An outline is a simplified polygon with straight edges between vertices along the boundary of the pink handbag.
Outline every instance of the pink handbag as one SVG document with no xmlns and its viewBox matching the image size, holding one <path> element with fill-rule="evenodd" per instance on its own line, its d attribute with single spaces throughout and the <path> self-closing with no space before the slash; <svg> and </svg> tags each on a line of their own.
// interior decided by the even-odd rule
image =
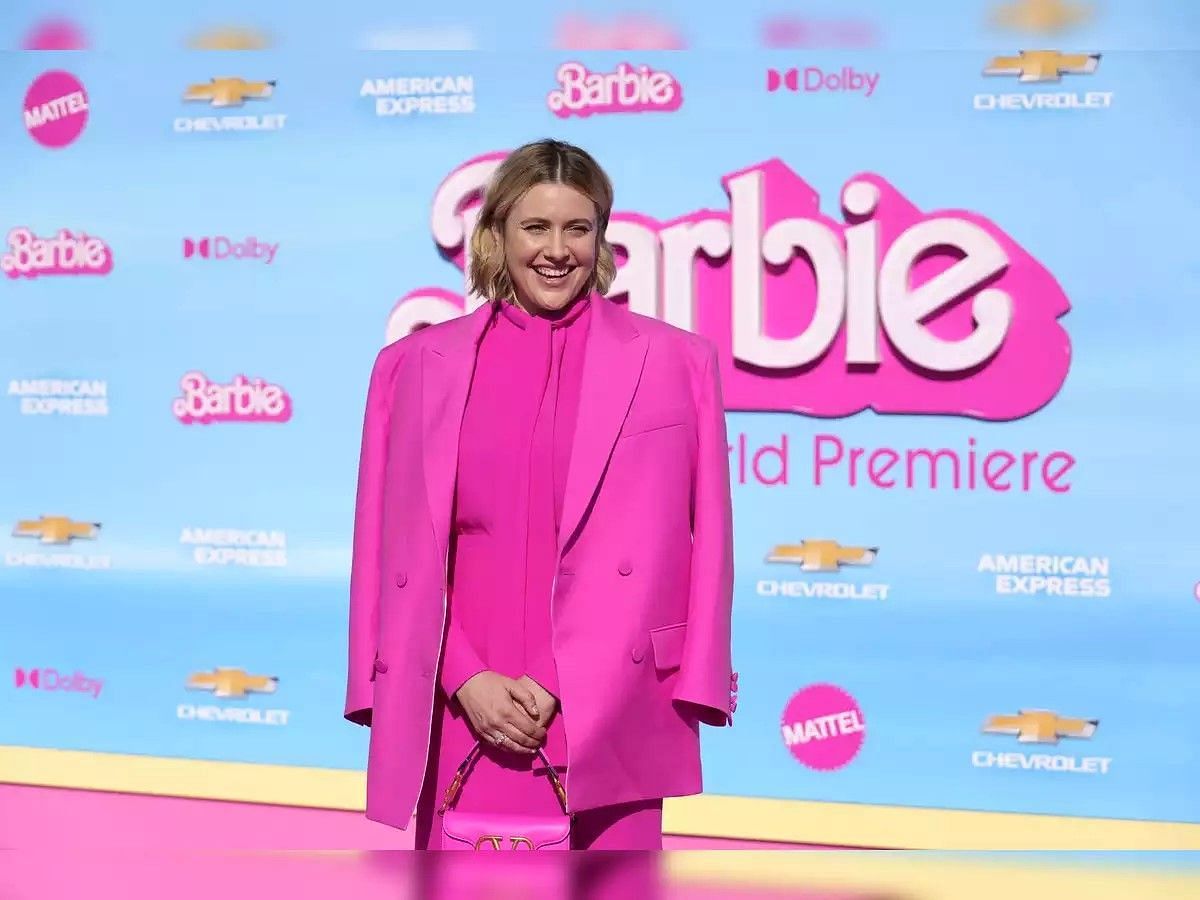
<svg viewBox="0 0 1200 900">
<path fill-rule="evenodd" d="M 454 806 L 469 771 L 482 752 L 482 746 L 478 740 L 452 778 L 438 812 L 442 818 L 443 850 L 569 850 L 572 817 L 567 812 L 567 794 L 556 773 L 541 749 L 537 750 L 538 757 L 545 766 L 552 787 L 563 811 L 562 815 L 529 815 L 525 814 L 457 811 Z"/>
</svg>

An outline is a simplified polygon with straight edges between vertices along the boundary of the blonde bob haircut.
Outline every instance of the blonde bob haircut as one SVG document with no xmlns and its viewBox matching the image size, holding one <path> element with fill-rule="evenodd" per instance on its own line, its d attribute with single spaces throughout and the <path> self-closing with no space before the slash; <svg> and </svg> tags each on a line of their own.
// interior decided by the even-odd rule
<svg viewBox="0 0 1200 900">
<path fill-rule="evenodd" d="M 505 220 L 518 200 L 530 189 L 538 184 L 551 183 L 569 186 L 592 200 L 596 211 L 597 252 L 595 265 L 583 292 L 606 293 L 617 273 L 611 245 L 605 237 L 613 202 L 613 191 L 610 179 L 593 157 L 581 148 L 562 141 L 544 139 L 521 146 L 506 157 L 494 173 L 486 190 L 484 201 L 470 239 L 470 259 L 468 282 L 471 291 L 486 298 L 515 302 L 515 290 L 506 265 L 503 242 Z"/>
</svg>

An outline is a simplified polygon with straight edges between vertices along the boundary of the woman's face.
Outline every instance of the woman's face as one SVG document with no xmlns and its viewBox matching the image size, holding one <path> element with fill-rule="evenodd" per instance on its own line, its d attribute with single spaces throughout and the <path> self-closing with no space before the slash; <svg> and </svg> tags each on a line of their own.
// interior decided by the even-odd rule
<svg viewBox="0 0 1200 900">
<path fill-rule="evenodd" d="M 517 302 L 530 314 L 563 309 L 582 292 L 595 266 L 597 243 L 595 206 L 590 198 L 569 186 L 543 182 L 531 188 L 514 205 L 504 224 L 503 243 L 507 270 L 515 289 Z"/>
</svg>

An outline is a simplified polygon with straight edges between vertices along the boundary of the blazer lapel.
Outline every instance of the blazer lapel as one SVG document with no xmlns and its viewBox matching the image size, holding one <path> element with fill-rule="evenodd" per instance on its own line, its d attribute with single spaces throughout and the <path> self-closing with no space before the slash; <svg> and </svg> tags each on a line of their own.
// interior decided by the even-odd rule
<svg viewBox="0 0 1200 900">
<path fill-rule="evenodd" d="M 455 321 L 456 327 L 446 329 L 424 346 L 421 360 L 422 384 L 421 396 L 422 456 L 428 503 L 438 547 L 443 559 L 448 559 L 449 530 L 461 427 L 475 362 L 477 345 L 490 318 L 491 305 L 486 303 Z"/>
<path fill-rule="evenodd" d="M 638 332 L 633 318 L 627 310 L 596 294 L 585 350 L 577 418 L 565 488 L 559 535 L 560 556 L 579 526 L 597 488 L 631 404 L 642 373 L 648 344 L 646 336 Z"/>
</svg>

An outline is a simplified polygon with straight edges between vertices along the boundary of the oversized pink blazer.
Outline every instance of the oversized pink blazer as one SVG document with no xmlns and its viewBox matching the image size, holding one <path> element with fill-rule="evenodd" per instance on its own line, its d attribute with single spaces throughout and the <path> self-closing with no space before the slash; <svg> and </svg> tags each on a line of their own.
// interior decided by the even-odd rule
<svg viewBox="0 0 1200 900">
<path fill-rule="evenodd" d="M 731 673 L 732 521 L 724 414 L 715 349 L 707 340 L 597 296 L 587 340 L 576 427 L 560 525 L 559 561 L 552 594 L 553 645 L 568 752 L 567 789 L 571 811 L 648 798 L 689 795 L 702 791 L 698 723 L 731 724 L 734 686 Z M 445 641 L 448 545 L 459 434 L 478 340 L 489 316 L 487 304 L 459 318 L 425 327 L 383 348 L 374 365 L 367 398 L 355 515 L 350 597 L 346 719 L 370 727 L 366 817 L 397 827 L 409 825 L 424 782 L 438 673 Z"/>
</svg>

